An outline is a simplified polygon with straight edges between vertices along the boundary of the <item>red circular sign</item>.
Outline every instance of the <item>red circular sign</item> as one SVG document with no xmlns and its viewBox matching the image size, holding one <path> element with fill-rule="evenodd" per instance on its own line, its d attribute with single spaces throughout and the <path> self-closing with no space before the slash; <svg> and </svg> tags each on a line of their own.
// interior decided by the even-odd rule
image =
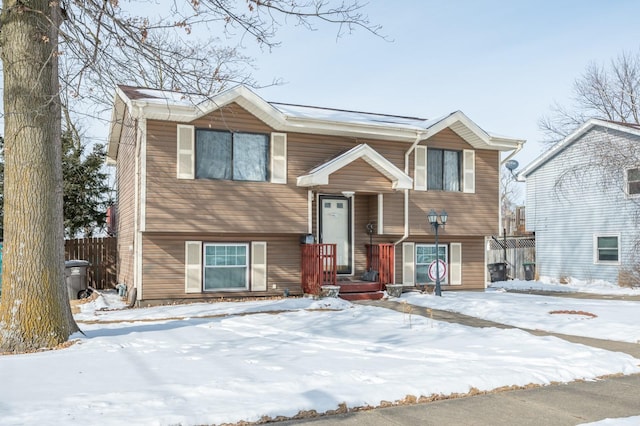
<svg viewBox="0 0 640 426">
<path fill-rule="evenodd" d="M 436 281 L 436 266 L 437 262 L 439 263 L 438 267 L 439 279 L 443 280 L 447 273 L 447 266 L 445 262 L 441 259 L 437 261 L 435 260 L 429 264 L 428 271 L 428 276 L 432 281 Z"/>
</svg>

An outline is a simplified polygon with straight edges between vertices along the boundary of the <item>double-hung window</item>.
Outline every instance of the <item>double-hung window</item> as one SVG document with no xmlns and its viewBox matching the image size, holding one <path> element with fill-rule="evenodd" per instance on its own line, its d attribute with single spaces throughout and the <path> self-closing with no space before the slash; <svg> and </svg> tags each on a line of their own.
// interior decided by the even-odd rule
<svg viewBox="0 0 640 426">
<path fill-rule="evenodd" d="M 447 150 L 434 148 L 427 149 L 427 186 L 429 190 L 456 191 L 461 191 L 461 163 L 462 163 L 460 151 Z"/>
<path fill-rule="evenodd" d="M 217 243 L 213 244 L 204 244 L 204 259 L 203 278 L 205 291 L 228 290 L 247 290 L 249 287 L 248 244 L 240 243 Z"/>
<path fill-rule="evenodd" d="M 269 136 L 264 134 L 220 131 L 204 129 L 197 129 L 195 133 L 196 143 L 196 163 L 195 178 L 247 181 L 267 181 L 269 177 Z"/>
<path fill-rule="evenodd" d="M 626 183 L 627 195 L 640 195 L 640 168 L 632 168 L 626 170 Z"/>
<path fill-rule="evenodd" d="M 436 260 L 436 253 L 435 244 L 416 244 L 416 259 L 415 263 L 416 271 L 416 283 L 433 283 L 434 281 L 430 279 L 428 272 L 429 266 L 432 262 Z M 439 244 L 438 249 L 439 254 L 438 258 L 448 264 L 448 251 L 446 245 Z M 441 284 L 448 284 L 447 274 L 441 281 Z"/>
<path fill-rule="evenodd" d="M 594 263 L 611 263 L 615 264 L 619 263 L 619 236 L 615 235 L 594 235 Z"/>
</svg>

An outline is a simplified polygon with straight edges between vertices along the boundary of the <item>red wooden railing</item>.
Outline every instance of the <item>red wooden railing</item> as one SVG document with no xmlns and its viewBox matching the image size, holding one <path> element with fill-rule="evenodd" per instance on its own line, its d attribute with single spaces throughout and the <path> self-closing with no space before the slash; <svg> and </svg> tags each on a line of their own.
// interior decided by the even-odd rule
<svg viewBox="0 0 640 426">
<path fill-rule="evenodd" d="M 321 285 L 336 285 L 337 279 L 336 250 L 336 244 L 303 244 L 301 247 L 301 272 L 302 288 L 304 293 L 316 295 L 320 294 Z"/>
<path fill-rule="evenodd" d="M 381 286 L 381 290 L 385 284 L 393 283 L 395 263 L 394 250 L 394 244 L 376 244 L 372 245 L 366 244 L 367 254 L 367 270 L 373 270 L 378 271 L 378 282 Z"/>
</svg>

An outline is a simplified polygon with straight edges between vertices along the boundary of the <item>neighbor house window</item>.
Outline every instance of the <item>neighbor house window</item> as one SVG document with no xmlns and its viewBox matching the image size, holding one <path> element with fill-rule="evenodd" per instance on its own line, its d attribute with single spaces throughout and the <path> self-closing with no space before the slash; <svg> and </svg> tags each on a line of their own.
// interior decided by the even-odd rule
<svg viewBox="0 0 640 426">
<path fill-rule="evenodd" d="M 233 132 L 197 129 L 195 133 L 196 137 L 196 178 L 203 178 L 227 180 L 252 181 L 267 181 L 269 173 L 269 136 L 264 134 Z"/>
<path fill-rule="evenodd" d="M 457 191 L 461 191 L 461 152 L 457 151 L 429 148 L 427 151 L 427 168 L 428 190 Z"/>
<path fill-rule="evenodd" d="M 248 290 L 248 244 L 220 244 L 204 244 L 204 268 L 203 272 L 204 286 L 204 291 L 227 290 Z"/>
<path fill-rule="evenodd" d="M 436 255 L 435 244 L 416 244 L 416 283 L 434 283 L 434 281 L 429 278 L 428 269 L 431 263 L 436 260 Z M 438 245 L 439 259 L 443 260 L 448 265 L 448 254 L 447 245 Z M 441 280 L 441 284 L 448 284 L 447 275 Z"/>
<path fill-rule="evenodd" d="M 634 168 L 632 169 L 627 169 L 627 195 L 636 195 L 640 194 L 640 168 Z"/>
<path fill-rule="evenodd" d="M 619 236 L 595 236 L 594 239 L 595 251 L 594 255 L 596 263 L 619 263 Z"/>
</svg>

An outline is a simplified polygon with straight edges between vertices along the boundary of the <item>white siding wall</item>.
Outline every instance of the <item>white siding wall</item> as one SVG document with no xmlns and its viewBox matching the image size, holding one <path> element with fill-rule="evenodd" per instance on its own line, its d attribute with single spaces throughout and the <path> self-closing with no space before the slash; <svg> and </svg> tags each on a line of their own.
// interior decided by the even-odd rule
<svg viewBox="0 0 640 426">
<path fill-rule="evenodd" d="M 617 170 L 614 178 L 606 177 L 595 167 L 575 167 L 588 163 L 590 156 L 607 144 L 640 144 L 640 138 L 596 126 L 530 174 L 526 181 L 526 226 L 529 231 L 534 231 L 536 238 L 536 267 L 539 275 L 553 278 L 572 277 L 584 280 L 600 279 L 616 282 L 620 265 L 594 264 L 593 255 L 593 234 L 620 234 L 621 266 L 630 263 L 632 248 L 637 237 L 636 216 L 640 200 L 631 201 L 623 194 L 624 170 Z M 558 178 L 572 168 L 579 171 L 560 188 L 557 187 Z"/>
</svg>

